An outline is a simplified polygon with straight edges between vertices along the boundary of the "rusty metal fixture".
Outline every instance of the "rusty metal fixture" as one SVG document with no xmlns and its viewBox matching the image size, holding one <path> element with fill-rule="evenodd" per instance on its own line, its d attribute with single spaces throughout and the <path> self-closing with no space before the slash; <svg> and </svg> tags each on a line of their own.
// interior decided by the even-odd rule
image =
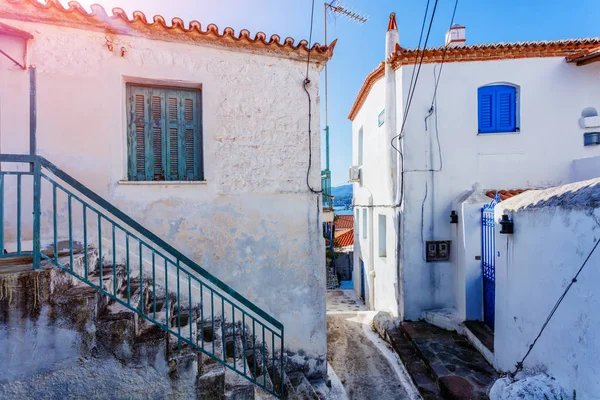
<svg viewBox="0 0 600 400">
<path fill-rule="evenodd" d="M 105 36 L 106 41 L 105 45 L 106 45 L 110 52 L 112 52 L 114 47 L 114 45 L 111 39 L 107 36 L 106 38 Z"/>
<path fill-rule="evenodd" d="M 121 47 L 121 57 L 125 57 L 127 50 L 125 47 Z"/>
</svg>

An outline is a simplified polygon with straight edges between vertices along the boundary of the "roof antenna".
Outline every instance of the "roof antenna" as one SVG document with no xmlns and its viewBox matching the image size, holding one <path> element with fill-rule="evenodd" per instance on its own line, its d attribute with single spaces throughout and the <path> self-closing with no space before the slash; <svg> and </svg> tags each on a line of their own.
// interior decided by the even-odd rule
<svg viewBox="0 0 600 400">
<path fill-rule="evenodd" d="M 329 3 L 325 2 L 324 5 L 324 45 L 327 46 L 327 24 L 328 16 L 330 20 L 335 20 L 338 16 L 361 25 L 368 21 L 368 17 L 363 13 L 349 8 L 344 5 L 341 0 L 334 0 Z M 325 107 L 326 157 L 326 168 L 325 173 L 331 176 L 329 169 L 329 137 L 328 114 L 328 84 L 327 63 L 325 66 Z"/>
</svg>

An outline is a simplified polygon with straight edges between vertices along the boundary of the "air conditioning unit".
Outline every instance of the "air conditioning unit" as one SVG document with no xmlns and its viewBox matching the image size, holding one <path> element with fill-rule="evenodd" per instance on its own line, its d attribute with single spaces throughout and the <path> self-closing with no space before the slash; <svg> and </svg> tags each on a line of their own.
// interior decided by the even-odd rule
<svg viewBox="0 0 600 400">
<path fill-rule="evenodd" d="M 354 165 L 356 166 L 351 166 L 349 169 L 349 181 L 352 182 L 361 182 L 361 174 L 362 166 L 358 166 Z"/>
</svg>

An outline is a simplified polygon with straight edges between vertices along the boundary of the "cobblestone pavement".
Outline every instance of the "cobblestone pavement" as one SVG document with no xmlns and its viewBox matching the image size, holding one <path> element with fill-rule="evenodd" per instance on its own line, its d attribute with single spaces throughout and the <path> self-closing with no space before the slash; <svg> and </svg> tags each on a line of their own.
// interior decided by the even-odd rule
<svg viewBox="0 0 600 400">
<path fill-rule="evenodd" d="M 346 313 L 355 313 L 361 311 L 368 311 L 367 308 L 352 289 L 344 290 L 337 289 L 327 291 L 327 314 Z"/>
</svg>

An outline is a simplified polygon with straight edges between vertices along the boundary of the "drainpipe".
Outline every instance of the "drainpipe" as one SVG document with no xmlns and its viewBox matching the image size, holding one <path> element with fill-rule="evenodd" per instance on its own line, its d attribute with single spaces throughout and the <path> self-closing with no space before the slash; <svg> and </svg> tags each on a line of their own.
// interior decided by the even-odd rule
<svg viewBox="0 0 600 400">
<path fill-rule="evenodd" d="M 368 306 L 370 310 L 375 310 L 374 297 L 374 283 L 375 275 L 374 262 L 375 258 L 374 251 L 374 221 L 373 195 L 369 190 L 369 211 L 368 215 L 369 221 L 368 233 L 369 237 L 369 269 L 368 273 L 369 287 L 369 301 Z"/>
</svg>

